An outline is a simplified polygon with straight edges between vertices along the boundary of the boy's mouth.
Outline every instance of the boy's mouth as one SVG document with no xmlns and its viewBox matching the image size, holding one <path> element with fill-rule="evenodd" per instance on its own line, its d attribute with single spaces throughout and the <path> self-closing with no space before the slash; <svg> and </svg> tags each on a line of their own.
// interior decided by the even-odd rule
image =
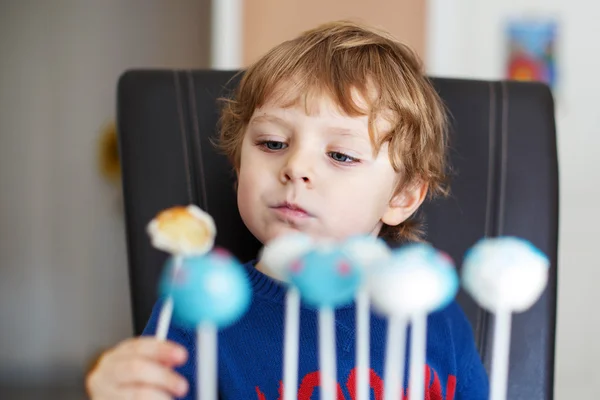
<svg viewBox="0 0 600 400">
<path fill-rule="evenodd" d="M 310 213 L 296 204 L 287 202 L 285 202 L 276 205 L 270 208 L 275 210 L 278 214 L 287 219 L 289 218 L 298 219 L 312 217 Z"/>
</svg>

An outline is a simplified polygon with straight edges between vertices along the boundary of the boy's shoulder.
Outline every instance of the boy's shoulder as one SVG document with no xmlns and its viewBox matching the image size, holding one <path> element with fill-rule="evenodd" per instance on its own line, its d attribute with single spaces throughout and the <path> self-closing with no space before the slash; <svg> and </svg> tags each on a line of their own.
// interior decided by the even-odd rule
<svg viewBox="0 0 600 400">
<path fill-rule="evenodd" d="M 430 314 L 428 318 L 428 326 L 430 330 L 438 330 L 442 340 L 446 340 L 449 338 L 442 337 L 447 335 L 453 342 L 454 346 L 458 349 L 469 347 L 473 347 L 474 341 L 474 334 L 472 325 L 463 309 L 456 299 L 442 309 Z"/>
<path fill-rule="evenodd" d="M 470 322 L 465 313 L 462 307 L 455 298 L 453 301 L 449 303 L 446 307 L 431 314 L 433 316 L 437 316 L 446 320 L 449 325 L 454 329 L 460 330 L 471 327 Z"/>
<path fill-rule="evenodd" d="M 457 391 L 465 394 L 466 398 L 480 399 L 487 398 L 488 382 L 487 373 L 483 365 L 480 354 L 477 349 L 473 327 L 463 309 L 455 299 L 445 308 L 430 315 L 428 322 L 431 335 L 429 337 L 428 345 L 434 347 L 447 346 L 440 351 L 451 351 L 455 360 L 458 379 Z"/>
</svg>

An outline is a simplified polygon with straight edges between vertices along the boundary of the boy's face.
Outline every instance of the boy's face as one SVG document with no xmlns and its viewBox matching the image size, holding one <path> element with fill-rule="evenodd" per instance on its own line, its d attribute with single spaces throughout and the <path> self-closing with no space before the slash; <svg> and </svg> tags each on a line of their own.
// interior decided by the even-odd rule
<svg viewBox="0 0 600 400">
<path fill-rule="evenodd" d="M 378 234 L 383 224 L 397 225 L 410 216 L 422 202 L 426 192 L 426 185 L 417 185 L 398 194 L 396 189 L 401 178 L 394 170 L 388 157 L 388 146 L 384 144 L 376 155 L 369 136 L 367 116 L 350 117 L 342 113 L 330 98 L 321 95 L 311 102 L 309 115 L 302 104 L 286 108 L 268 102 L 254 112 L 244 136 L 238 173 L 238 205 L 242 219 L 254 236 L 264 244 L 282 234 L 298 231 L 319 238 L 339 240 L 357 234 Z M 389 128 L 389 124 L 383 120 L 376 121 L 376 131 L 381 132 Z"/>
</svg>

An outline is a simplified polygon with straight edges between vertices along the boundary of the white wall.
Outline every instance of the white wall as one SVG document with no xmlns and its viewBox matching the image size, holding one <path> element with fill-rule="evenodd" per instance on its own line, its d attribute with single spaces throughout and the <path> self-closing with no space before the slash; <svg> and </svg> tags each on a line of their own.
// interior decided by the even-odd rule
<svg viewBox="0 0 600 400">
<path fill-rule="evenodd" d="M 597 256 L 600 220 L 597 204 L 600 196 L 600 167 L 598 163 L 600 147 L 600 117 L 599 106 L 600 80 L 597 75 L 600 70 L 600 3 L 586 0 L 559 1 L 555 0 L 430 0 L 428 52 L 430 73 L 441 76 L 448 76 L 496 79 L 503 77 L 503 24 L 507 17 L 537 15 L 558 17 L 560 23 L 559 62 L 560 85 L 556 94 L 560 173 L 560 191 L 559 298 L 556 379 L 556 398 L 560 400 L 600 398 L 600 372 L 597 362 L 600 357 L 600 314 L 598 307 L 600 295 L 596 285 L 600 280 L 600 263 Z"/>
<path fill-rule="evenodd" d="M 3 1 L 0 13 L 0 382 L 13 379 L 25 372 L 21 378 L 31 382 L 54 379 L 77 380 L 86 362 L 95 352 L 131 334 L 130 313 L 123 224 L 119 201 L 114 188 L 103 181 L 96 170 L 96 143 L 100 127 L 115 117 L 115 87 L 119 74 L 129 67 L 207 67 L 210 33 L 208 0 L 180 0 L 173 2 L 158 0 L 99 1 L 59 0 Z"/>
</svg>

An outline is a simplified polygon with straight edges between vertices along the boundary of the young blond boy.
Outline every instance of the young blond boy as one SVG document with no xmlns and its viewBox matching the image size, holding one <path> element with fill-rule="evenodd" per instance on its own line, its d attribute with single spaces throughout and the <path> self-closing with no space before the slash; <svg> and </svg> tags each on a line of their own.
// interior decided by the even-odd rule
<svg viewBox="0 0 600 400">
<path fill-rule="evenodd" d="M 320 26 L 274 48 L 246 71 L 234 97 L 224 105 L 220 145 L 230 159 L 237 174 L 238 207 L 245 225 L 263 244 L 285 233 L 299 231 L 318 238 L 341 239 L 358 234 L 372 234 L 402 241 L 419 241 L 420 234 L 414 214 L 427 196 L 445 194 L 447 127 L 444 105 L 422 71 L 419 59 L 411 50 L 385 34 L 350 22 L 336 22 Z M 250 262 L 245 266 L 254 291 L 250 311 L 235 325 L 219 333 L 219 391 L 222 399 L 281 399 L 283 304 L 285 288 L 263 270 L 260 263 Z M 195 333 L 172 325 L 167 343 L 146 337 L 127 340 L 105 354 L 87 380 L 89 393 L 94 400 L 193 398 L 195 391 Z M 487 399 L 487 377 L 474 344 L 470 326 L 456 302 L 428 318 L 426 400 Z M 319 388 L 316 311 L 303 306 L 300 321 L 301 331 L 298 400 L 315 399 Z M 338 370 L 338 399 L 355 399 L 354 305 L 336 310 Z M 381 399 L 386 323 L 375 315 L 371 320 L 371 398 Z M 144 334 L 154 334 L 160 302 L 158 301 Z"/>
</svg>

